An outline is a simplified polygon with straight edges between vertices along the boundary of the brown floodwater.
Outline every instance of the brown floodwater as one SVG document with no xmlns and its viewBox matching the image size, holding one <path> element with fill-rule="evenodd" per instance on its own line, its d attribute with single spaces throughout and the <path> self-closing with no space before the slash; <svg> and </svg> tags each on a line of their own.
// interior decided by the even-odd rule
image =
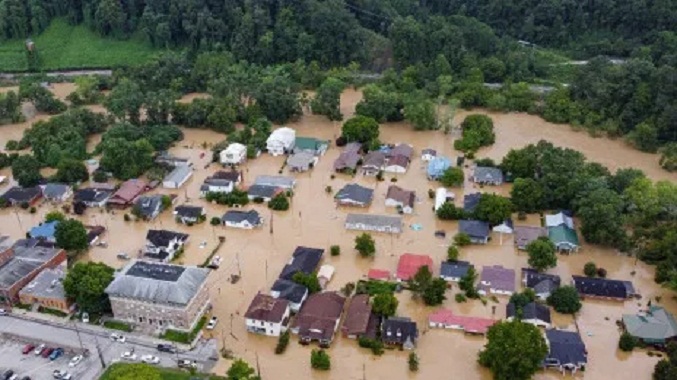
<svg viewBox="0 0 677 380">
<path fill-rule="evenodd" d="M 436 221 L 427 191 L 437 185 L 427 181 L 421 159 L 415 157 L 407 173 L 395 176 L 387 174 L 383 182 L 361 176 L 338 175 L 331 180 L 332 163 L 341 151 L 333 145 L 310 172 L 295 175 L 297 188 L 289 211 L 271 213 L 265 206 L 251 205 L 265 217 L 265 225 L 259 230 L 244 231 L 205 224 L 189 227 L 177 224 L 167 210 L 153 222 L 124 222 L 122 211 L 108 212 L 92 208 L 80 219 L 87 224 L 101 224 L 110 231 L 102 238 L 109 243 L 108 248 L 95 247 L 82 259 L 104 262 L 115 267 L 125 265 L 115 257 L 120 251 L 135 255 L 143 244 L 148 228 L 164 228 L 188 233 L 191 237 L 185 255 L 178 261 L 188 264 L 201 264 L 216 245 L 220 235 L 226 239 L 218 254 L 223 258 L 223 265 L 211 275 L 210 284 L 215 313 L 221 322 L 210 335 L 253 365 L 258 359 L 263 379 L 446 379 L 491 379 L 490 373 L 476 364 L 477 353 L 485 343 L 485 338 L 467 336 L 455 331 L 431 330 L 427 329 L 427 316 L 433 309 L 411 299 L 408 293 L 399 294 L 398 315 L 413 317 L 419 324 L 421 335 L 417 350 L 421 364 L 418 374 L 409 374 L 406 352 L 388 351 L 381 357 L 374 357 L 354 341 L 338 337 L 329 350 L 333 369 L 326 374 L 310 370 L 310 348 L 292 342 L 284 355 L 273 355 L 276 339 L 247 334 L 242 316 L 254 294 L 268 290 L 297 245 L 326 248 L 337 243 L 343 251 L 339 257 L 326 256 L 324 261 L 337 269 L 328 289 L 336 290 L 365 276 L 370 267 L 395 271 L 399 255 L 409 252 L 430 255 L 437 264 L 446 258 L 446 249 L 457 227 L 456 222 Z M 660 304 L 677 314 L 677 304 L 672 293 L 653 283 L 654 268 L 614 251 L 584 244 L 580 254 L 560 257 L 558 264 L 552 271 L 568 279 L 571 274 L 581 273 L 584 263 L 591 260 L 608 270 L 608 277 L 631 279 L 643 297 L 640 301 L 614 302 L 586 301 L 577 322 L 589 353 L 589 369 L 576 377 L 588 379 L 650 379 L 656 359 L 643 350 L 621 355 L 616 348 L 619 335 L 615 322 L 624 313 L 634 313 L 651 298 L 662 297 Z M 655 180 L 675 178 L 657 167 L 656 156 L 638 152 L 620 142 L 594 138 L 561 125 L 554 125 L 528 114 L 490 114 L 496 125 L 497 141 L 494 146 L 483 149 L 480 155 L 498 159 L 509 150 L 545 138 L 556 144 L 581 150 L 592 161 L 598 161 L 612 168 L 633 166 L 640 168 Z M 356 232 L 344 231 L 343 224 L 347 212 L 365 212 L 336 206 L 325 188 L 331 186 L 333 194 L 347 183 L 356 182 L 375 189 L 374 201 L 367 212 L 378 214 L 395 214 L 395 210 L 384 206 L 385 195 L 393 177 L 399 186 L 416 191 L 419 200 L 413 214 L 404 216 L 405 229 L 400 236 L 375 234 L 377 253 L 373 259 L 360 259 L 353 249 Z M 194 165 L 194 175 L 182 189 L 156 191 L 178 196 L 177 204 L 189 203 L 207 206 L 208 219 L 226 212 L 228 207 L 208 204 L 198 198 L 200 183 L 220 166 L 210 164 L 210 146 L 224 139 L 225 135 L 206 130 L 184 129 L 185 139 L 170 150 L 173 154 L 190 158 Z M 462 248 L 461 257 L 477 266 L 500 264 L 518 270 L 526 265 L 526 254 L 513 249 L 512 235 L 496 236 L 487 246 Z M 457 157 L 452 147 L 453 137 L 439 132 L 416 132 L 404 122 L 382 125 L 381 138 L 384 142 L 413 144 L 417 152 L 428 146 L 449 157 Z M 10 209 L 0 211 L 3 233 L 19 238 L 56 206 L 41 204 L 36 214 Z M 455 288 L 448 292 L 444 306 L 460 314 L 500 319 L 505 317 L 506 296 L 484 305 L 480 301 L 457 304 L 454 300 Z M 340 134 L 340 122 L 330 122 L 324 117 L 307 115 L 287 125 L 297 130 L 297 136 L 310 136 L 332 140 Z M 283 163 L 283 158 L 264 155 L 243 165 L 244 184 L 250 184 L 258 174 L 277 174 Z M 465 192 L 480 191 L 507 194 L 509 186 L 476 188 L 469 182 L 454 191 L 459 205 Z M 0 147 L 10 138 L 18 138 L 31 122 L 1 127 Z M 361 97 L 361 92 L 350 90 L 342 95 L 342 112 L 348 117 Z M 574 319 L 568 316 L 554 315 L 554 324 L 562 328 L 575 329 Z M 535 379 L 561 379 L 555 371 L 541 371 Z M 231 364 L 229 360 L 219 360 L 215 373 L 223 374 Z M 539 225 L 538 216 L 532 215 L 522 224 Z M 435 230 L 446 230 L 447 239 L 434 238 Z M 234 285 L 228 280 L 232 274 L 241 274 L 241 280 Z M 415 222 L 423 227 L 419 232 L 409 228 Z M 456 119 L 459 123 L 467 112 L 459 112 Z"/>
</svg>

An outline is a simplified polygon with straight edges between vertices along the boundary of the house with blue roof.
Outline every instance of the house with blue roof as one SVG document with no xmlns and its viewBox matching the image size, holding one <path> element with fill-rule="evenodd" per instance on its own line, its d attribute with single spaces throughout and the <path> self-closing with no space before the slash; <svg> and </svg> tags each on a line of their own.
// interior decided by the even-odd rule
<svg viewBox="0 0 677 380">
<path fill-rule="evenodd" d="M 56 240 L 55 235 L 56 227 L 60 221 L 53 221 L 51 222 L 46 222 L 32 228 L 29 232 L 29 237 L 35 239 L 51 242 L 55 242 Z"/>
<path fill-rule="evenodd" d="M 451 167 L 452 163 L 450 159 L 446 157 L 440 156 L 441 157 L 436 157 L 431 160 L 428 164 L 427 171 L 427 176 L 429 180 L 439 180 L 447 169 Z"/>
</svg>

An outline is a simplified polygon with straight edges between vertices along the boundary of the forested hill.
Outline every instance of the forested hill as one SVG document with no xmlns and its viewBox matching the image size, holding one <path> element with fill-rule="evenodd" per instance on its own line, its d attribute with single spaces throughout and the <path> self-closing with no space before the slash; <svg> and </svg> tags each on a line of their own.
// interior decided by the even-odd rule
<svg viewBox="0 0 677 380">
<path fill-rule="evenodd" d="M 101 35 L 123 39 L 140 34 L 156 47 L 188 47 L 194 50 L 210 50 L 221 48 L 234 52 L 238 58 L 262 64 L 289 62 L 297 59 L 314 60 L 325 66 L 336 66 L 355 61 L 371 68 L 381 68 L 394 63 L 402 67 L 444 53 L 450 61 L 462 51 L 471 50 L 481 56 L 493 55 L 505 45 L 498 42 L 498 37 L 520 39 L 545 46 L 565 48 L 583 57 L 601 54 L 627 55 L 640 45 L 653 43 L 661 31 L 674 30 L 677 23 L 677 5 L 673 0 L 361 0 L 50 0 L 0 0 L 0 39 L 25 38 L 42 32 L 54 17 L 65 17 L 73 24 L 84 24 Z M 460 16 L 474 17 L 487 24 L 482 24 Z M 395 62 L 390 61 L 393 50 Z"/>
</svg>

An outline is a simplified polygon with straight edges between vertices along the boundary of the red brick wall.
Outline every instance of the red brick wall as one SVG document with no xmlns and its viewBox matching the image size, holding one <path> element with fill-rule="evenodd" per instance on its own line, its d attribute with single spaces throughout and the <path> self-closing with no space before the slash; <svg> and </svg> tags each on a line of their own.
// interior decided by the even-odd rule
<svg viewBox="0 0 677 380">
<path fill-rule="evenodd" d="M 6 263 L 10 260 L 13 255 L 13 250 L 14 249 L 10 248 L 2 252 L 0 252 L 0 266 L 4 265 Z"/>
<path fill-rule="evenodd" d="M 43 269 L 48 268 L 54 268 L 64 262 L 67 258 L 66 252 L 62 250 L 53 257 L 53 258 L 41 266 L 37 268 L 28 275 L 18 281 L 9 289 L 8 293 L 8 297 L 14 301 L 15 303 L 18 299 L 18 295 L 19 291 L 34 279 Z"/>
</svg>

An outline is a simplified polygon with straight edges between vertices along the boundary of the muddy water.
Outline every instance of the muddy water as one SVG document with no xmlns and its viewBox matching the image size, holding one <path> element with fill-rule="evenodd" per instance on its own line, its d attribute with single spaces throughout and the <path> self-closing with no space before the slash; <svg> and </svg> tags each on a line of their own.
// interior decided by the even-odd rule
<svg viewBox="0 0 677 380">
<path fill-rule="evenodd" d="M 330 179 L 332 163 L 341 151 L 332 146 L 313 171 L 296 175 L 298 186 L 289 211 L 272 214 L 265 206 L 253 205 L 265 218 L 265 226 L 255 232 L 202 225 L 190 227 L 175 224 L 170 212 L 165 212 L 153 222 L 123 222 L 123 212 L 107 212 L 94 209 L 81 218 L 85 223 L 104 225 L 110 230 L 103 239 L 109 242 L 109 248 L 94 247 L 84 259 L 105 262 L 117 268 L 125 264 L 115 258 L 120 251 L 134 255 L 143 244 L 147 228 L 163 228 L 189 233 L 191 237 L 185 255 L 178 261 L 188 264 L 201 264 L 215 246 L 220 235 L 227 240 L 218 253 L 224 260 L 222 267 L 214 272 L 210 280 L 214 310 L 221 322 L 212 334 L 239 356 L 255 364 L 257 356 L 264 379 L 444 379 L 453 373 L 460 379 L 490 379 L 490 373 L 476 364 L 476 355 L 486 341 L 480 337 L 468 337 L 458 332 L 427 329 L 426 318 L 432 309 L 412 300 L 407 293 L 399 294 L 400 304 L 398 314 L 414 318 L 419 324 L 422 334 L 417 351 L 421 361 L 420 372 L 414 376 L 408 372 L 406 352 L 390 351 L 377 359 L 348 339 L 338 338 L 331 347 L 332 369 L 328 374 L 311 371 L 309 364 L 310 348 L 291 343 L 284 356 L 273 355 L 276 340 L 246 333 L 242 315 L 255 293 L 267 291 L 297 245 L 328 248 L 332 244 L 341 245 L 342 253 L 339 257 L 326 256 L 324 261 L 336 267 L 336 273 L 328 288 L 336 291 L 345 284 L 365 276 L 369 268 L 395 270 L 399 255 L 407 252 L 429 254 L 437 264 L 445 258 L 447 245 L 458 227 L 456 223 L 435 220 L 427 190 L 436 186 L 426 180 L 424 166 L 417 156 L 406 175 L 386 175 L 384 183 L 366 177 L 341 175 Z M 590 158 L 613 167 L 635 166 L 643 169 L 654 179 L 670 178 L 655 168 L 655 157 L 639 153 L 617 142 L 592 138 L 563 126 L 552 125 L 532 116 L 519 114 L 502 115 L 491 114 L 496 123 L 497 143 L 480 154 L 498 159 L 511 147 L 519 147 L 543 138 L 581 150 Z M 414 214 L 404 217 L 405 231 L 399 236 L 375 234 L 377 253 L 374 259 L 360 259 L 353 250 L 356 233 L 343 231 L 343 222 L 348 212 L 365 212 L 361 209 L 336 208 L 325 188 L 331 185 L 333 194 L 347 183 L 356 182 L 375 189 L 374 201 L 368 212 L 378 214 L 395 214 L 395 210 L 384 206 L 385 193 L 395 177 L 399 186 L 416 191 L 419 198 Z M 577 321 L 590 354 L 590 365 L 583 377 L 587 379 L 627 378 L 649 379 L 655 360 L 642 351 L 627 355 L 618 355 L 616 347 L 619 334 L 614 322 L 624 313 L 634 313 L 640 308 L 636 302 L 617 303 L 586 301 Z M 670 293 L 653 284 L 653 268 L 612 251 L 586 245 L 580 254 L 560 257 L 558 266 L 551 271 L 567 279 L 572 274 L 580 273 L 585 262 L 592 260 L 607 270 L 609 278 L 631 278 L 643 297 L 643 305 L 651 297 L 662 296 L 661 304 L 677 314 L 677 303 Z M 206 204 L 198 198 L 199 186 L 207 176 L 219 169 L 217 165 L 208 166 L 211 154 L 208 147 L 226 137 L 213 131 L 184 129 L 185 139 L 171 150 L 176 155 L 190 158 L 195 168 L 194 175 L 182 189 L 157 191 L 177 195 L 177 204 Z M 512 236 L 496 236 L 488 246 L 463 248 L 460 256 L 478 266 L 498 264 L 518 270 L 526 265 L 526 255 L 513 249 Z M 381 127 L 381 140 L 392 143 L 406 142 L 414 145 L 417 151 L 429 146 L 453 158 L 452 137 L 438 132 L 414 132 L 409 126 L 399 123 Z M 35 215 L 16 210 L 1 210 L 2 232 L 19 238 L 55 206 L 42 204 Z M 504 319 L 506 298 L 500 296 L 498 302 L 456 304 L 452 299 L 457 290 L 452 288 L 444 305 L 459 314 Z M 332 140 L 340 134 L 340 125 L 311 114 L 288 126 L 297 129 L 297 136 L 311 136 Z M 250 184 L 257 174 L 277 174 L 284 158 L 264 155 L 243 165 L 245 184 Z M 464 193 L 476 191 L 508 193 L 508 186 L 477 188 L 467 182 L 462 189 L 454 189 L 459 205 Z M 358 92 L 348 91 L 342 96 L 342 111 L 349 116 L 362 95 Z M 26 125 L 1 126 L 0 145 L 4 146 L 9 132 L 19 137 Z M 555 315 L 553 323 L 563 328 L 575 329 L 572 317 Z M 207 205 L 208 217 L 220 216 L 228 209 L 224 206 Z M 223 375 L 231 362 L 221 359 L 214 370 Z M 558 379 L 556 372 L 538 372 L 536 379 Z M 447 239 L 434 238 L 433 231 L 447 230 Z M 239 273 L 243 278 L 234 285 L 228 281 L 230 275 Z M 539 225 L 538 216 L 530 216 L 524 224 Z M 416 232 L 409 227 L 415 222 L 424 228 Z M 465 113 L 459 113 L 459 123 Z"/>
</svg>

